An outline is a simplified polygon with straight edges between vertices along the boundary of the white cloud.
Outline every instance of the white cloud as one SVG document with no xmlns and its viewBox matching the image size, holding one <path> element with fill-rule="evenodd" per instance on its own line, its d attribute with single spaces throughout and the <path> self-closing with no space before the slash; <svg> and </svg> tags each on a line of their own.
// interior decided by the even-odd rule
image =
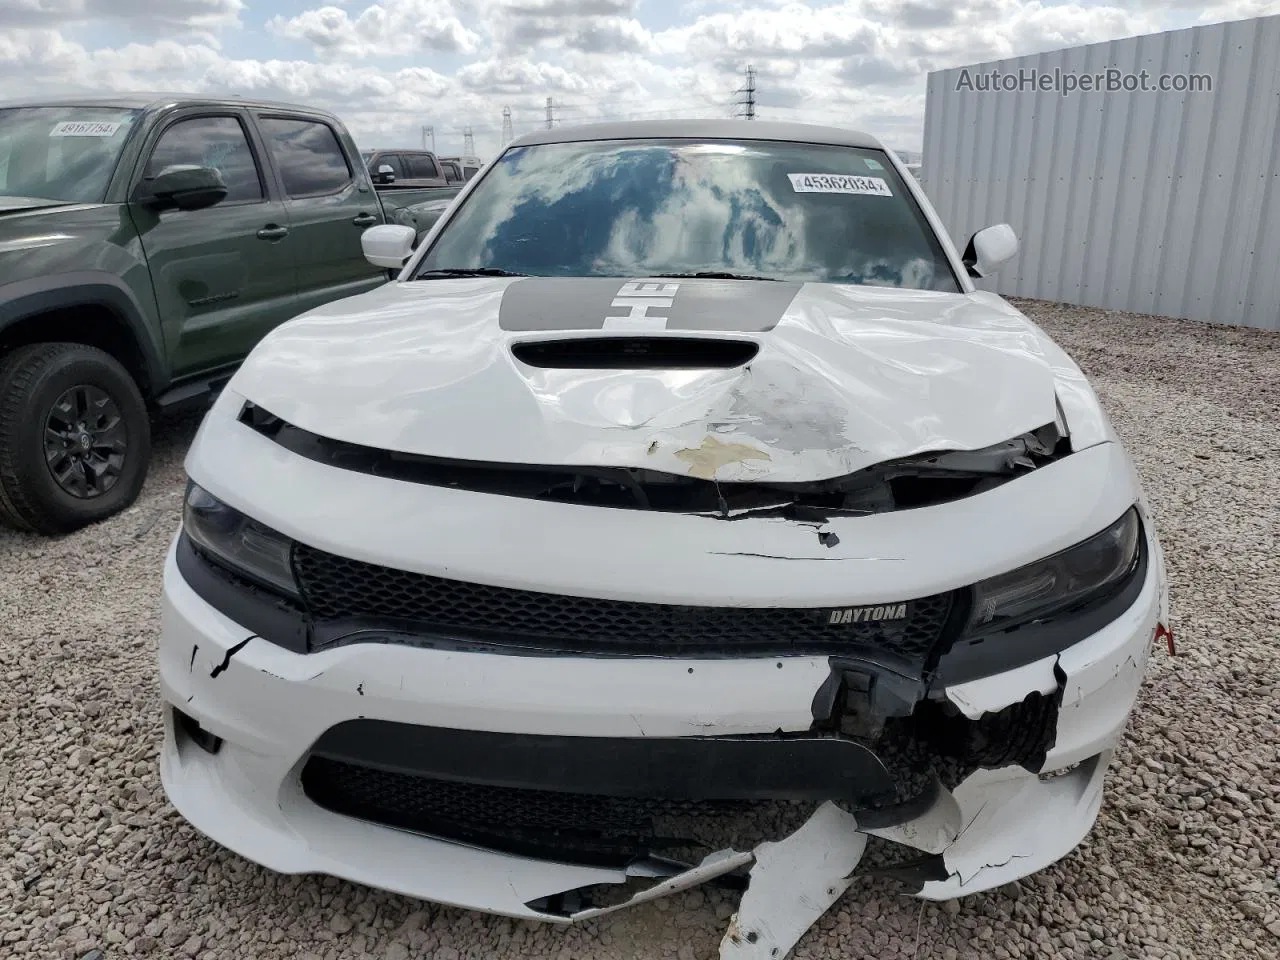
<svg viewBox="0 0 1280 960">
<path fill-rule="evenodd" d="M 1234 0 L 1234 2 L 1215 4 L 1204 11 L 1199 18 L 1201 22 L 1210 23 L 1280 14 L 1280 0 Z"/>
<path fill-rule="evenodd" d="M 10 29 L 26 28 L 101 20 L 128 20 L 141 29 L 178 30 L 214 30 L 239 24 L 241 14 L 245 7 L 243 0 L 127 0 L 0 0 L 0 23 Z"/>
<path fill-rule="evenodd" d="M 1167 22 L 1190 24 L 1201 10 L 1189 0 L 1104 0 L 1101 6 L 1082 0 L 1053 4 L 1037 0 L 699 0 L 683 4 L 676 26 L 661 28 L 652 14 L 664 0 L 320 0 L 290 16 L 271 16 L 268 0 L 0 0 L 0 100 L 40 92 L 164 89 L 254 95 L 316 104 L 334 110 L 371 146 L 418 143 L 422 124 L 433 125 L 441 150 L 459 150 L 463 127 L 472 127 L 483 152 L 497 149 L 503 106 L 511 107 L 516 134 L 543 125 L 548 95 L 561 122 L 637 117 L 732 115 L 746 64 L 757 70 L 758 116 L 862 127 L 906 149 L 919 149 L 927 71 L 1153 31 Z M 1280 0 L 1224 0 L 1204 14 L 1218 18 L 1280 11 Z M 239 45 L 253 36 L 293 40 L 284 59 L 252 58 Z M 94 24 L 126 25 L 133 42 L 112 47 L 94 43 Z"/>
<path fill-rule="evenodd" d="M 423 51 L 475 53 L 481 38 L 460 21 L 449 4 L 435 0 L 385 0 L 380 4 L 369 5 L 354 17 L 334 5 L 306 11 L 292 18 L 274 17 L 265 25 L 272 33 L 306 42 L 321 56 L 327 58 L 360 58 L 404 55 Z"/>
</svg>

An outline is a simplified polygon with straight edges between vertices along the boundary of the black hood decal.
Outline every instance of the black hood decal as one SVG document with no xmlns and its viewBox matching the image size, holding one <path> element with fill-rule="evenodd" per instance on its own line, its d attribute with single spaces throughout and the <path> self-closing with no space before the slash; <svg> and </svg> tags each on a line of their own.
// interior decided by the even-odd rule
<svg viewBox="0 0 1280 960">
<path fill-rule="evenodd" d="M 802 283 L 747 280 L 582 278 L 527 277 L 515 281 L 506 288 L 499 309 L 499 327 L 505 331 L 538 332 L 573 330 L 604 330 L 613 332 L 698 331 L 766 332 L 774 328 L 802 287 Z"/>
</svg>

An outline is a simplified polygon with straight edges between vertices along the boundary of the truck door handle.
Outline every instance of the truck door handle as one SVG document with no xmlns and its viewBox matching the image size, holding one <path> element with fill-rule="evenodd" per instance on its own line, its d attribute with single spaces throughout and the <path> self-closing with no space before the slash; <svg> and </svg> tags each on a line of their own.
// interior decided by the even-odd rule
<svg viewBox="0 0 1280 960">
<path fill-rule="evenodd" d="M 371 213 L 363 212 L 353 218 L 352 224 L 361 227 L 373 226 L 377 221 L 377 217 Z"/>
<path fill-rule="evenodd" d="M 283 239 L 288 235 L 289 231 L 287 227 L 275 224 L 268 224 L 257 232 L 257 237 L 261 239 L 272 241 Z"/>
</svg>

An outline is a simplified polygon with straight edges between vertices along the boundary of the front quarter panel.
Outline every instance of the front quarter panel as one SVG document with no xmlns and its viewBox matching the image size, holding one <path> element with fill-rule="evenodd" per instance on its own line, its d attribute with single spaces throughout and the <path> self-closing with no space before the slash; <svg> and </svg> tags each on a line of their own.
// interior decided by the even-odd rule
<svg viewBox="0 0 1280 960">
<path fill-rule="evenodd" d="M 161 360 L 166 354 L 146 258 L 126 207 L 114 204 L 85 204 L 52 208 L 0 217 L 0 328 L 38 313 L 85 302 L 104 303 L 119 313 L 129 310 L 128 322 L 150 363 L 153 382 L 159 381 Z"/>
<path fill-rule="evenodd" d="M 1073 449 L 1080 450 L 1100 443 L 1120 441 L 1096 393 L 1083 372 L 1071 357 L 1037 324 L 998 295 L 990 292 L 974 290 L 970 295 L 970 299 L 995 311 L 1017 318 L 1040 338 L 1044 359 L 1052 368 L 1056 392 L 1071 435 Z"/>
</svg>

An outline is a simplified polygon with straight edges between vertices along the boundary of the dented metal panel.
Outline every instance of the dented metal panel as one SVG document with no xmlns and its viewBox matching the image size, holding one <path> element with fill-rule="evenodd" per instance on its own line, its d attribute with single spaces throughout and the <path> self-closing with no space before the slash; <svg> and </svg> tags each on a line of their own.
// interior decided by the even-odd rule
<svg viewBox="0 0 1280 960">
<path fill-rule="evenodd" d="M 534 337 L 596 336 L 593 331 L 518 332 L 501 329 L 497 318 L 524 298 L 525 280 L 484 278 L 391 283 L 365 295 L 324 306 L 276 329 L 244 364 L 229 387 L 290 423 L 326 437 L 406 453 L 489 462 L 646 468 L 725 481 L 809 481 L 838 477 L 886 460 L 926 452 L 987 447 L 1056 421 L 1058 381 L 1070 390 L 1079 370 L 1025 317 L 999 301 L 966 294 L 808 283 L 772 302 L 773 284 L 742 284 L 724 292 L 724 281 L 682 280 L 674 300 L 711 283 L 725 311 L 750 310 L 758 301 L 782 312 L 770 332 L 734 332 L 733 337 L 758 341 L 759 353 L 743 367 L 681 370 L 551 369 L 523 366 L 511 356 L 511 344 Z M 580 279 L 532 277 L 540 298 L 558 284 L 563 301 L 573 301 Z M 680 330 L 681 335 L 714 336 L 706 331 Z M 1080 410 L 1086 437 L 1090 413 Z"/>
</svg>

